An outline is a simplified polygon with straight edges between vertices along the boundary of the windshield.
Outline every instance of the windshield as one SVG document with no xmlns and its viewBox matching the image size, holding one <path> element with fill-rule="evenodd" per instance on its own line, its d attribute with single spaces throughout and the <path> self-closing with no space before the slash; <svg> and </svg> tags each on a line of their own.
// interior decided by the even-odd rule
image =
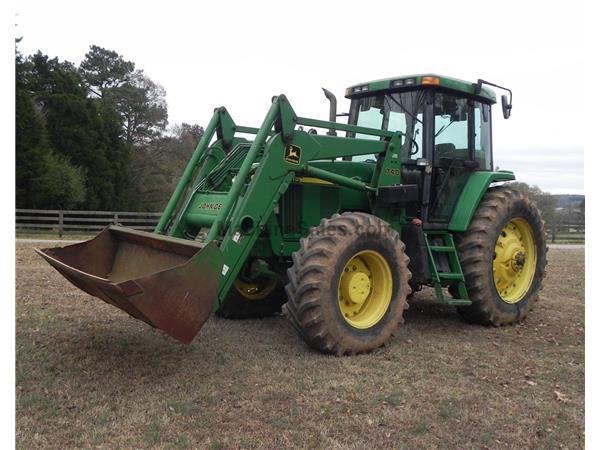
<svg viewBox="0 0 600 450">
<path fill-rule="evenodd" d="M 349 119 L 349 123 L 360 126 L 391 131 L 399 131 L 405 134 L 402 140 L 402 158 L 418 159 L 422 154 L 423 118 L 426 90 L 416 90 L 401 93 L 383 94 L 353 100 Z M 352 158 L 355 161 L 375 160 L 375 155 L 364 155 Z M 363 139 L 380 139 L 379 137 L 357 133 L 355 137 Z"/>
</svg>

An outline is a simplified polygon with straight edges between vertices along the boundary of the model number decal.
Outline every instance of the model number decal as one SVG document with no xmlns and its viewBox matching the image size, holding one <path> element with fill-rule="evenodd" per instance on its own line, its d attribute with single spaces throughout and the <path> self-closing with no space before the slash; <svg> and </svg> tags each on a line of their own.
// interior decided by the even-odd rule
<svg viewBox="0 0 600 450">
<path fill-rule="evenodd" d="M 399 176 L 400 176 L 400 169 L 390 168 L 391 167 L 386 167 L 384 171 L 386 175 Z"/>
<path fill-rule="evenodd" d="M 223 204 L 218 202 L 204 202 L 199 205 L 199 209 L 212 210 L 220 210 L 223 206 Z"/>
</svg>

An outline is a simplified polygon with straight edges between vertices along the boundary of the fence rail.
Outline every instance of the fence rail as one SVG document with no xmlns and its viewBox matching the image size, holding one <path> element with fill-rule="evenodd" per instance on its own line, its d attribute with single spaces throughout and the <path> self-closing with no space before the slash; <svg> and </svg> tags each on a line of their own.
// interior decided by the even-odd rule
<svg viewBox="0 0 600 450">
<path fill-rule="evenodd" d="M 78 232 L 85 233 L 98 231 L 112 224 L 119 224 L 139 230 L 153 231 L 162 213 L 147 212 L 107 211 L 84 211 L 16 209 L 16 232 L 38 232 L 57 233 L 61 238 L 65 232 Z"/>
<path fill-rule="evenodd" d="M 62 237 L 65 232 L 78 232 L 85 233 L 98 231 L 112 224 L 119 224 L 139 230 L 152 231 L 156 226 L 162 213 L 144 212 L 81 211 L 63 210 L 46 210 L 16 209 L 16 232 L 35 232 L 56 233 Z M 582 220 L 564 221 L 559 220 L 555 222 L 546 224 L 548 242 L 585 242 L 585 222 Z"/>
<path fill-rule="evenodd" d="M 563 242 L 567 243 L 572 242 L 585 242 L 585 220 L 569 220 L 569 221 L 558 219 L 557 221 L 547 224 L 546 225 L 548 240 L 553 243 L 558 242 Z"/>
</svg>

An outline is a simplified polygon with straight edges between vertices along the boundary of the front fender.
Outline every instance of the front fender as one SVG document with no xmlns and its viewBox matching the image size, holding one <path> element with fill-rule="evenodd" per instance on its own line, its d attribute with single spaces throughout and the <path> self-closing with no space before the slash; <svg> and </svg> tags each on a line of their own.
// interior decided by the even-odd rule
<svg viewBox="0 0 600 450">
<path fill-rule="evenodd" d="M 498 171 L 494 172 L 480 171 L 476 171 L 471 174 L 464 187 L 458 200 L 448 227 L 450 231 L 462 232 L 466 231 L 475 212 L 483 196 L 489 187 L 491 183 L 502 181 L 510 181 L 515 180 L 515 176 L 513 172 L 509 171 Z"/>
</svg>

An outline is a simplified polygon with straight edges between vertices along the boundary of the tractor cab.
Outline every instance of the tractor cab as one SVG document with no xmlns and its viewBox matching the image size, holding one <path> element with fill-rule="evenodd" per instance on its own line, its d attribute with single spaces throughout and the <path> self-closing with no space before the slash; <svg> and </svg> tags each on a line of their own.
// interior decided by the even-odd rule
<svg viewBox="0 0 600 450">
<path fill-rule="evenodd" d="M 348 124 L 390 131 L 398 131 L 403 134 L 401 155 L 402 163 L 401 179 L 403 184 L 418 184 L 422 210 L 419 215 L 433 224 L 448 224 L 456 204 L 469 176 L 473 171 L 493 171 L 491 105 L 497 101 L 494 91 L 482 86 L 489 83 L 482 80 L 475 84 L 451 78 L 434 75 L 418 75 L 406 77 L 380 80 L 353 86 L 346 90 L 346 95 L 351 101 Z M 377 162 L 378 155 L 353 156 L 352 161 Z M 348 137 L 363 139 L 382 139 L 376 136 L 348 132 Z M 503 95 L 503 105 L 506 118 L 510 113 L 510 103 Z"/>
</svg>

